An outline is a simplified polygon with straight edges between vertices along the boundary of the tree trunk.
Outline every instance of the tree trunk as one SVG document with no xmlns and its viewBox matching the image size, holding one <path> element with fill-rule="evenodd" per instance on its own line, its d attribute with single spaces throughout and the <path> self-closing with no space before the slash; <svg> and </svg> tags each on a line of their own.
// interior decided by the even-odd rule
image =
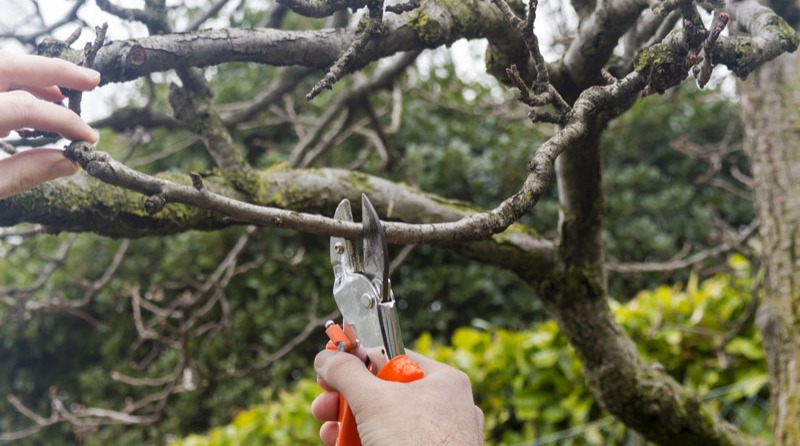
<svg viewBox="0 0 800 446">
<path fill-rule="evenodd" d="M 616 320 L 609 306 L 605 288 L 602 235 L 605 198 L 602 185 L 600 139 L 607 122 L 601 118 L 591 124 L 585 137 L 575 142 L 559 156 L 557 165 L 560 212 L 558 252 L 557 259 L 560 269 L 543 282 L 531 281 L 531 285 L 538 286 L 543 305 L 552 315 L 581 360 L 585 381 L 601 406 L 625 424 L 656 444 L 667 445 L 708 445 L 733 446 L 749 444 L 747 437 L 704 406 L 699 398 L 657 367 L 647 363 L 638 353 L 636 345 Z"/>
<path fill-rule="evenodd" d="M 795 76 L 800 68 L 800 57 L 795 53 L 784 55 L 759 69 L 749 81 L 741 84 L 743 118 L 745 126 L 745 146 L 751 162 L 756 210 L 760 223 L 761 254 L 765 276 L 763 287 L 763 298 L 756 323 L 762 332 L 772 385 L 771 401 L 776 445 L 800 445 L 800 324 L 800 206 L 800 97 L 800 80 Z"/>
</svg>

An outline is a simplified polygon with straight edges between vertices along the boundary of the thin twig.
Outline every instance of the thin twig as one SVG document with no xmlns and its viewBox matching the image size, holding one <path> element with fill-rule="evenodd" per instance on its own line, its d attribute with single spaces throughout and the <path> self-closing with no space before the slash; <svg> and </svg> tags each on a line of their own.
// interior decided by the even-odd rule
<svg viewBox="0 0 800 446">
<path fill-rule="evenodd" d="M 638 273 L 657 272 L 674 271 L 687 268 L 697 264 L 707 259 L 719 256 L 735 250 L 754 234 L 758 226 L 757 220 L 754 220 L 750 225 L 733 240 L 727 241 L 708 249 L 697 252 L 688 257 L 676 258 L 666 262 L 635 263 L 631 262 L 627 263 L 621 263 L 612 259 L 607 259 L 605 267 L 608 271 L 620 273 Z"/>
<path fill-rule="evenodd" d="M 369 40 L 382 34 L 383 30 L 383 16 L 384 0 L 367 0 L 368 12 L 366 27 L 362 33 L 357 36 L 354 42 L 350 46 L 331 67 L 323 79 L 318 82 L 306 96 L 306 100 L 311 100 L 318 95 L 325 89 L 332 89 L 333 84 L 347 74 L 351 72 L 355 69 L 355 62 L 361 55 Z"/>
</svg>

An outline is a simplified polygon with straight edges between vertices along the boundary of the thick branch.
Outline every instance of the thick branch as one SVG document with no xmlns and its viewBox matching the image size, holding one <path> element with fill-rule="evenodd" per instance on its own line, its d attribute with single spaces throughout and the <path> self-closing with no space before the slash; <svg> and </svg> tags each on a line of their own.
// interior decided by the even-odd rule
<svg viewBox="0 0 800 446">
<path fill-rule="evenodd" d="M 729 11 L 735 21 L 750 32 L 751 36 L 719 36 L 714 46 L 713 59 L 716 64 L 724 64 L 739 77 L 746 77 L 752 70 L 786 52 L 793 52 L 798 47 L 798 38 L 796 32 L 771 10 L 758 4 L 755 0 L 747 0 L 730 4 Z M 639 52 L 634 68 L 648 77 L 649 92 L 662 92 L 671 87 L 679 84 L 686 78 L 688 68 L 694 65 L 696 57 L 705 38 L 699 40 L 685 28 L 672 32 L 661 42 Z"/>
<path fill-rule="evenodd" d="M 299 14 L 309 17 L 321 18 L 329 16 L 337 11 L 349 8 L 357 9 L 366 6 L 369 0 L 277 0 L 278 3 L 287 7 Z"/>
<path fill-rule="evenodd" d="M 230 62 L 254 62 L 280 66 L 298 65 L 315 68 L 327 69 L 355 40 L 355 30 L 284 31 L 273 29 L 227 29 L 223 30 L 205 30 L 189 33 L 151 36 L 139 39 L 110 42 L 98 54 L 94 68 L 103 73 L 103 83 L 129 81 L 151 73 L 181 68 L 210 66 Z M 487 2 L 441 3 L 429 0 L 418 9 L 402 15 L 390 15 L 383 19 L 384 32 L 370 40 L 351 68 L 358 69 L 371 62 L 398 52 L 432 48 L 452 43 L 461 38 L 506 37 L 507 27 L 500 12 Z"/>
<path fill-rule="evenodd" d="M 559 244 L 558 257 L 569 268 L 580 268 L 592 272 L 598 283 L 605 284 L 602 266 L 604 256 L 602 236 L 605 207 L 605 196 L 603 191 L 600 140 L 606 122 L 603 118 L 599 118 L 591 124 L 586 137 L 569 147 L 558 159 L 556 165 L 560 206 L 559 223 Z"/>
<path fill-rule="evenodd" d="M 388 239 L 392 243 L 414 243 L 418 238 L 414 230 L 426 227 L 435 222 L 452 221 L 465 217 L 470 210 L 463 205 L 425 194 L 379 178 L 337 169 L 289 170 L 272 169 L 260 173 L 260 186 L 263 192 L 260 203 L 264 206 L 279 206 L 287 210 L 268 208 L 242 203 L 242 215 L 227 216 L 215 210 L 225 203 L 207 204 L 202 208 L 171 203 L 154 215 L 148 215 L 144 207 L 145 198 L 138 193 L 123 190 L 80 175 L 52 182 L 26 193 L 0 202 L 0 225 L 7 226 L 27 221 L 43 223 L 50 231 L 90 231 L 114 237 L 135 237 L 172 234 L 192 230 L 214 230 L 242 222 L 256 222 L 268 226 L 291 227 L 302 226 L 307 231 L 324 235 L 361 236 L 360 224 L 346 225 L 328 218 L 298 212 L 324 213 L 330 216 L 341 198 L 350 198 L 354 204 L 360 203 L 360 193 L 366 191 L 382 217 L 386 219 Z M 515 224 L 507 233 L 496 235 L 490 241 L 453 245 L 466 256 L 511 269 L 533 264 L 541 274 L 546 274 L 552 264 L 553 252 L 550 242 Z M 224 178 L 213 176 L 203 178 L 204 193 L 196 191 L 188 177 L 160 177 L 159 182 L 173 181 L 182 188 L 180 193 L 197 197 L 214 192 L 241 199 L 242 195 L 232 190 Z M 164 186 L 155 184 L 139 191 L 152 194 Z M 412 224 L 401 224 L 396 221 L 404 221 Z"/>
<path fill-rule="evenodd" d="M 616 321 L 604 292 L 592 273 L 578 268 L 551 276 L 540 289 L 544 305 L 557 321 L 560 329 L 574 348 L 582 363 L 584 378 L 601 405 L 621 421 L 655 443 L 665 445 L 749 445 L 747 437 L 712 411 L 702 405 L 701 398 L 682 386 L 658 367 L 648 364 L 639 354 L 636 345 Z"/>
<path fill-rule="evenodd" d="M 200 69 L 182 69 L 177 72 L 183 84 L 182 88 L 172 83 L 170 90 L 170 101 L 176 118 L 181 120 L 198 135 L 202 138 L 209 152 L 218 166 L 224 169 L 238 169 L 242 171 L 241 177 L 246 177 L 249 173 L 250 167 L 238 151 L 229 132 L 223 123 L 215 106 L 212 101 L 212 92 Z M 238 181 L 234 182 L 237 187 L 245 188 L 246 184 Z"/>
<path fill-rule="evenodd" d="M 396 223 L 387 226 L 387 237 L 398 243 L 450 243 L 485 240 L 503 231 L 534 207 L 547 191 L 553 171 L 553 164 L 557 156 L 568 146 L 585 135 L 588 123 L 598 108 L 607 110 L 611 114 L 623 110 L 615 108 L 617 103 L 626 103 L 643 88 L 643 78 L 636 72 L 611 86 L 589 88 L 577 101 L 566 126 L 536 151 L 528 166 L 529 175 L 519 191 L 490 211 L 473 214 L 454 222 L 432 224 L 421 226 Z M 182 203 L 221 213 L 238 222 L 289 228 L 319 234 L 323 227 L 325 231 L 342 230 L 337 236 L 356 236 L 355 228 L 347 228 L 339 222 L 332 225 L 322 217 L 290 213 L 277 209 L 267 209 L 208 192 L 204 189 L 184 186 L 148 176 L 132 170 L 85 143 L 76 143 L 67 148 L 67 156 L 78 162 L 89 174 L 109 183 L 149 195 L 145 203 L 149 214 L 159 213 L 166 203 Z M 261 202 L 265 196 L 262 190 L 259 196 L 254 196 L 257 202 Z"/>
<path fill-rule="evenodd" d="M 563 68 L 571 82 L 579 90 L 593 84 L 601 84 L 600 70 L 608 61 L 619 40 L 634 23 L 644 9 L 648 6 L 645 0 L 611 0 L 597 3 L 597 7 L 593 13 L 581 23 L 578 34 L 571 44 L 563 59 Z M 574 97 L 574 92 L 562 91 L 563 96 Z"/>
<path fill-rule="evenodd" d="M 716 44 L 714 55 L 715 62 L 726 64 L 739 78 L 744 78 L 756 68 L 786 52 L 794 52 L 798 46 L 798 36 L 795 30 L 773 11 L 754 0 L 747 0 L 742 2 L 731 2 L 728 8 L 734 21 L 750 33 L 751 37 L 734 36 L 728 38 L 720 37 Z"/>
</svg>

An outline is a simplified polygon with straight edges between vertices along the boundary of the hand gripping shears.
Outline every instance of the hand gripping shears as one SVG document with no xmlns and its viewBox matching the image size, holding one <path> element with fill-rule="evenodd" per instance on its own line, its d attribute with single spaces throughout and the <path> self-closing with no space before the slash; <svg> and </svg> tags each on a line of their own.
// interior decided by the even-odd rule
<svg viewBox="0 0 800 446">
<path fill-rule="evenodd" d="M 333 288 L 334 299 L 343 317 L 342 327 L 330 320 L 324 325 L 330 341 L 327 348 L 349 352 L 362 346 L 361 355 L 366 354 L 365 365 L 381 379 L 398 382 L 410 382 L 423 378 L 423 371 L 407 357 L 405 352 L 398 319 L 396 304 L 388 275 L 389 265 L 384 228 L 375 209 L 366 196 L 362 193 L 362 209 L 363 239 L 359 241 L 336 237 L 331 237 L 330 252 L 335 281 Z M 344 398 L 339 394 L 339 429 L 336 441 L 336 446 L 360 446 L 361 442 L 353 414 Z M 333 218 L 352 223 L 353 217 L 350 202 L 346 198 L 339 203 Z"/>
</svg>

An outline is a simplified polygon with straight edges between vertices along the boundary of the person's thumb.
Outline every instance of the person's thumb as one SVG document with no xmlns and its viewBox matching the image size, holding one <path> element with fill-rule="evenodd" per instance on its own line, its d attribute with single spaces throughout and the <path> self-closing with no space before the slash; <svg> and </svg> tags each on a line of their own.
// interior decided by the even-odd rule
<svg viewBox="0 0 800 446">
<path fill-rule="evenodd" d="M 56 149 L 33 149 L 18 153 L 8 158 L 0 160 L 0 200 L 32 188 L 40 184 L 57 178 L 74 174 L 77 170 L 77 166 L 71 161 L 64 157 L 63 151 Z"/>
<path fill-rule="evenodd" d="M 375 384 L 382 382 L 372 374 L 358 357 L 352 354 L 331 350 L 324 350 L 315 357 L 315 368 L 320 378 L 329 386 L 342 394 L 356 413 L 374 397 Z"/>
</svg>

